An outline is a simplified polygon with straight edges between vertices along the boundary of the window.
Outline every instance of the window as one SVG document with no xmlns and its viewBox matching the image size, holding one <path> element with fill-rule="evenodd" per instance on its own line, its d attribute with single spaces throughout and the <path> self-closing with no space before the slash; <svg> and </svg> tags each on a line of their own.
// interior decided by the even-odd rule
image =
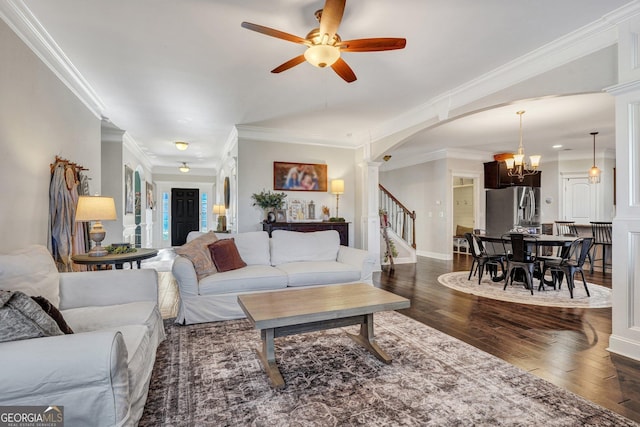
<svg viewBox="0 0 640 427">
<path fill-rule="evenodd" d="M 162 195 L 162 240 L 166 241 L 169 240 L 169 218 L 170 214 L 169 209 L 169 192 L 163 192 Z"/>
<path fill-rule="evenodd" d="M 200 227 L 202 232 L 206 232 L 207 230 L 207 221 L 208 217 L 207 212 L 208 212 L 207 193 L 202 193 L 201 196 L 201 223 Z"/>
</svg>

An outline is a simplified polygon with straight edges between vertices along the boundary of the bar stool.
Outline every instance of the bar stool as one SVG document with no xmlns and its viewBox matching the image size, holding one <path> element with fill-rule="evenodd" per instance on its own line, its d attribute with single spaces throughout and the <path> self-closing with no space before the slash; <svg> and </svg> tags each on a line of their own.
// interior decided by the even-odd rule
<svg viewBox="0 0 640 427">
<path fill-rule="evenodd" d="M 595 264 L 598 259 L 602 259 L 602 272 L 605 273 L 607 265 L 607 258 L 612 246 L 612 222 L 591 222 L 593 238 L 593 245 L 591 255 L 590 273 L 593 273 Z M 598 246 L 602 246 L 602 258 L 597 258 L 597 250 Z"/>
</svg>

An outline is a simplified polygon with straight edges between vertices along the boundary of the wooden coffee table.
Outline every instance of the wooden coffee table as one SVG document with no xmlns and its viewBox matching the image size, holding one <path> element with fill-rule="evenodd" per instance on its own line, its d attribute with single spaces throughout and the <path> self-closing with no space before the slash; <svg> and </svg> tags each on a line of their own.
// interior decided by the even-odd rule
<svg viewBox="0 0 640 427">
<path fill-rule="evenodd" d="M 389 364 L 393 360 L 375 343 L 373 315 L 376 312 L 408 308 L 411 302 L 407 299 L 364 283 L 336 285 L 271 292 L 246 294 L 238 296 L 239 304 L 255 328 L 261 331 L 262 349 L 255 349 L 274 388 L 282 388 L 285 384 L 275 360 L 274 338 L 308 332 L 360 324 L 360 331 L 358 335 L 348 334 L 349 337 L 362 346 L 383 362 Z"/>
</svg>

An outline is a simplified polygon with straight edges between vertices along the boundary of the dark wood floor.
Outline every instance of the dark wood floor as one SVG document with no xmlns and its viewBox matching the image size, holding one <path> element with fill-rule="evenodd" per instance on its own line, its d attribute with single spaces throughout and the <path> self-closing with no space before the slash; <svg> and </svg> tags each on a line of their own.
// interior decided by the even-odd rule
<svg viewBox="0 0 640 427">
<path fill-rule="evenodd" d="M 640 422 L 640 363 L 611 353 L 606 350 L 611 332 L 611 309 L 577 309 L 542 307 L 498 301 L 462 293 L 442 286 L 436 281 L 439 275 L 449 272 L 469 269 L 471 259 L 468 255 L 456 254 L 453 261 L 443 261 L 420 257 L 417 264 L 396 265 L 394 272 L 385 271 L 374 274 L 374 282 L 377 286 L 411 299 L 411 308 L 399 311 L 416 320 L 457 338 L 598 404 L 634 420 Z M 587 281 L 611 288 L 611 275 L 597 272 L 587 276 Z"/>
</svg>

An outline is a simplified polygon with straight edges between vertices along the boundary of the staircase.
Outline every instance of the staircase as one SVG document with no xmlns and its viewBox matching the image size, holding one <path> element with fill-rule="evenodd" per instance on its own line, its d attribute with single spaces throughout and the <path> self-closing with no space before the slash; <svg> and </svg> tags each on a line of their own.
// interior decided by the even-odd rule
<svg viewBox="0 0 640 427">
<path fill-rule="evenodd" d="M 415 220 L 416 216 L 415 211 L 411 211 L 405 206 L 383 186 L 379 184 L 379 210 L 386 213 L 388 225 L 387 234 L 390 240 L 396 248 L 398 255 L 393 258 L 393 262 L 398 264 L 407 263 L 416 263 Z M 386 244 L 382 240 L 381 254 L 383 255 L 382 264 L 389 264 L 389 260 L 384 261 L 384 255 L 386 251 Z"/>
</svg>

